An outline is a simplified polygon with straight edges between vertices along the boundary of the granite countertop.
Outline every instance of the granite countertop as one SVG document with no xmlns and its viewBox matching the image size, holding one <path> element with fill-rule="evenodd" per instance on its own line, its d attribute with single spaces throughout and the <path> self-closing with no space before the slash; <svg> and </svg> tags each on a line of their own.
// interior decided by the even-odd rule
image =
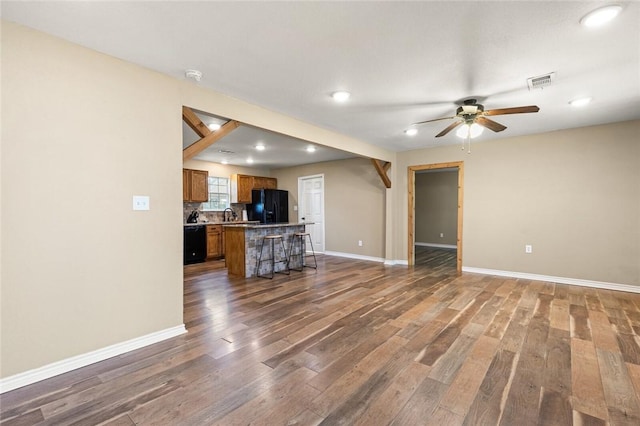
<svg viewBox="0 0 640 426">
<path fill-rule="evenodd" d="M 240 225 L 253 224 L 257 224 L 260 222 L 258 221 L 236 221 L 230 222 L 216 221 L 213 221 L 209 222 L 186 223 L 182 224 L 186 227 L 193 226 L 218 225 Z"/>
<path fill-rule="evenodd" d="M 245 228 L 251 229 L 258 228 L 266 228 L 287 227 L 296 226 L 311 225 L 315 223 L 311 222 L 284 223 L 262 224 L 254 222 L 242 223 L 237 223 L 239 222 L 232 223 L 227 222 L 222 224 L 226 227 Z"/>
</svg>

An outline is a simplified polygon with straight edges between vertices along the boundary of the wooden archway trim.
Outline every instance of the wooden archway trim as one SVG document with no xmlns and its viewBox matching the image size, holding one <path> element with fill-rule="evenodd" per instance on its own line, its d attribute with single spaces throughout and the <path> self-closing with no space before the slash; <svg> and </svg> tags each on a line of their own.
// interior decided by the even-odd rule
<svg viewBox="0 0 640 426">
<path fill-rule="evenodd" d="M 218 141 L 235 129 L 240 126 L 241 123 L 235 120 L 231 120 L 224 124 L 217 131 L 212 131 L 202 122 L 191 108 L 184 106 L 182 108 L 182 114 L 183 120 L 202 138 L 183 149 L 183 161 L 186 161 L 194 157 L 204 150 Z"/>
<path fill-rule="evenodd" d="M 415 240 L 415 175 L 417 171 L 452 168 L 456 168 L 458 172 L 458 193 L 457 216 L 457 263 L 456 267 L 458 275 L 462 273 L 462 235 L 463 213 L 464 177 L 464 162 L 455 162 L 431 164 L 408 167 L 408 261 L 409 265 L 414 265 L 415 261 L 415 254 L 414 250 Z"/>
<path fill-rule="evenodd" d="M 372 158 L 371 157 L 371 161 L 386 188 L 391 188 L 391 181 L 387 174 L 387 172 L 391 166 L 391 162 L 385 162 Z"/>
</svg>

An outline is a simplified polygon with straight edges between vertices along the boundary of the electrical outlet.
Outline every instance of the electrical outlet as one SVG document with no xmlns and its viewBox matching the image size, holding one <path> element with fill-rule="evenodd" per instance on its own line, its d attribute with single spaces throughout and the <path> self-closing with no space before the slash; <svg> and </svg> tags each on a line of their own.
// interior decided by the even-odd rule
<svg viewBox="0 0 640 426">
<path fill-rule="evenodd" d="M 532 253 L 532 245 L 525 245 L 525 253 L 529 254 Z"/>
<path fill-rule="evenodd" d="M 358 246 L 362 247 L 363 246 L 363 242 L 362 240 L 358 240 Z"/>
<path fill-rule="evenodd" d="M 440 238 L 443 238 L 444 237 L 444 233 L 440 233 Z"/>
</svg>

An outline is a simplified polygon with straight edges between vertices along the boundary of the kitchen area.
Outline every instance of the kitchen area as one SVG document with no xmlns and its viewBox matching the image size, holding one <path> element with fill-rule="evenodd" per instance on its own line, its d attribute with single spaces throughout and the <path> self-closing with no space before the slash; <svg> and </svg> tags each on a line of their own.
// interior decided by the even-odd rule
<svg viewBox="0 0 640 426">
<path fill-rule="evenodd" d="M 295 232 L 305 232 L 305 223 L 289 223 L 289 191 L 277 189 L 277 179 L 270 177 L 233 173 L 228 180 L 228 200 L 222 192 L 218 204 L 210 207 L 215 209 L 202 208 L 216 198 L 216 193 L 210 193 L 211 182 L 207 170 L 185 169 L 183 171 L 184 265 L 208 262 L 216 262 L 219 268 L 222 262 L 230 275 L 249 277 L 256 275 L 258 261 L 264 237 L 268 235 L 282 235 L 282 244 L 288 246 Z M 285 268 L 287 251 L 276 250 L 275 273 Z M 270 265 L 261 265 L 259 275 L 263 273 Z M 213 184 L 215 189 L 216 177 Z"/>
</svg>

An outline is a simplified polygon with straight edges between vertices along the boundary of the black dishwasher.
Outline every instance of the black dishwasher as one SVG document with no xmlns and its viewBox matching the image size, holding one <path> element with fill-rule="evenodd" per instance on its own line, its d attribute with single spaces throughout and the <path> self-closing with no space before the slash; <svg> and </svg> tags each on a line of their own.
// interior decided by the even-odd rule
<svg viewBox="0 0 640 426">
<path fill-rule="evenodd" d="M 196 263 L 205 262 L 207 252 L 206 241 L 206 226 L 202 225 L 195 225 L 191 226 L 184 226 L 184 265 Z"/>
</svg>

